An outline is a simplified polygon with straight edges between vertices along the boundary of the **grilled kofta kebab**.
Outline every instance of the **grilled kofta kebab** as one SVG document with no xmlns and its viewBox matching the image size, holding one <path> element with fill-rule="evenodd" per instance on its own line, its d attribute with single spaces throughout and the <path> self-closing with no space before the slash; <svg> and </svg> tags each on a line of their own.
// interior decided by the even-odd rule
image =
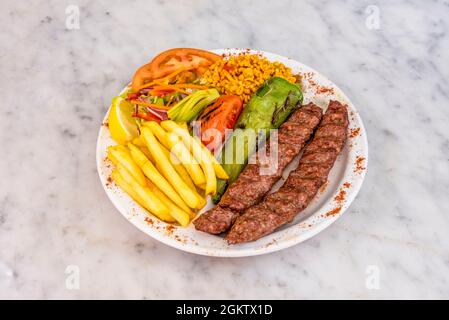
<svg viewBox="0 0 449 320">
<path fill-rule="evenodd" d="M 278 191 L 268 195 L 262 202 L 249 208 L 239 217 L 226 237 L 227 243 L 234 244 L 256 240 L 272 232 L 279 227 L 293 220 L 298 213 L 305 209 L 321 187 L 326 181 L 329 173 L 346 142 L 349 122 L 346 106 L 336 101 L 331 101 L 327 110 L 310 144 L 306 146 L 297 168 L 291 172 L 285 183 Z"/>
<path fill-rule="evenodd" d="M 318 125 L 322 117 L 322 109 L 311 103 L 296 110 L 284 124 L 278 129 L 278 138 L 277 144 L 265 143 L 266 159 L 259 159 L 256 152 L 252 157 L 254 157 L 246 167 L 235 182 L 228 188 L 221 201 L 216 207 L 201 215 L 198 219 L 193 222 L 196 229 L 213 234 L 218 234 L 228 230 L 240 214 L 250 207 L 260 202 L 265 195 L 269 192 L 272 187 L 281 177 L 282 173 L 285 168 L 299 153 L 311 136 Z M 268 175 L 260 175 L 260 171 L 263 166 L 274 165 L 266 162 L 270 159 L 270 146 L 277 148 L 278 156 L 278 162 L 274 174 Z"/>
</svg>

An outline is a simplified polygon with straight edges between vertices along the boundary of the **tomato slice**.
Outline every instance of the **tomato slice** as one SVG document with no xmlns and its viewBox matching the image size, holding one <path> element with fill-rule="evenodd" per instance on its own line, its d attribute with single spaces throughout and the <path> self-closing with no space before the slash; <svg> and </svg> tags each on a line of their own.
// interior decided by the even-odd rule
<svg viewBox="0 0 449 320">
<path fill-rule="evenodd" d="M 214 53 L 199 49 L 189 48 L 175 48 L 162 52 L 149 63 L 139 68 L 133 76 L 132 84 L 132 88 L 136 90 L 145 83 L 157 79 L 161 78 L 177 71 L 183 70 L 198 73 L 196 74 L 201 74 L 212 64 L 216 61 L 223 58 L 221 56 Z"/>
<path fill-rule="evenodd" d="M 234 126 L 243 108 L 243 102 L 238 96 L 232 95 L 225 95 L 219 97 L 213 104 L 205 108 L 197 120 L 200 122 L 201 134 L 201 140 L 203 143 L 209 150 L 214 151 L 220 148 L 225 139 L 225 135 L 226 129 L 232 129 Z"/>
</svg>

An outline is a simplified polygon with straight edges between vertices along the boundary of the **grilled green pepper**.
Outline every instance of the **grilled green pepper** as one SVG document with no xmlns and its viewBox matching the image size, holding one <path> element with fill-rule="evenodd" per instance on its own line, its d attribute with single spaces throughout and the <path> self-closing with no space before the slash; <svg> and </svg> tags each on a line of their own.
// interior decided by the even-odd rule
<svg viewBox="0 0 449 320">
<path fill-rule="evenodd" d="M 268 137 L 270 129 L 278 128 L 298 106 L 302 103 L 303 97 L 302 92 L 299 86 L 291 83 L 282 78 L 274 77 L 264 83 L 251 98 L 241 114 L 236 124 L 232 135 L 225 145 L 222 151 L 220 160 L 224 169 L 229 176 L 229 180 L 218 180 L 217 187 L 217 192 L 213 199 L 214 204 L 218 202 L 229 184 L 235 181 L 243 169 L 246 165 L 248 158 L 255 150 L 258 142 L 265 142 L 257 139 L 257 135 L 261 133 L 265 133 L 264 137 Z"/>
</svg>

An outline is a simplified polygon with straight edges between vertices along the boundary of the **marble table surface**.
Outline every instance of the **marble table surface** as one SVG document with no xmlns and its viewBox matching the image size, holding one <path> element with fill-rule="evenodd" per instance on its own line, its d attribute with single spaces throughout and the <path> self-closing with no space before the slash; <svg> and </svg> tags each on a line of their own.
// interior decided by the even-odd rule
<svg viewBox="0 0 449 320">
<path fill-rule="evenodd" d="M 0 158 L 0 298 L 52 299 L 107 298 L 143 299 L 269 298 L 306 299 L 449 298 L 449 35 L 449 1 L 266 1 L 170 1 L 166 0 L 150 1 L 20 1 L 4 0 L 0 13 L 0 86 L 3 98 L 0 104 L 0 142 L 3 151 Z M 370 157 L 367 177 L 359 195 L 346 214 L 333 225 L 308 241 L 283 251 L 258 257 L 227 259 L 191 255 L 163 245 L 148 237 L 126 221 L 108 200 L 96 172 L 95 151 L 98 128 L 112 98 L 129 80 L 134 70 L 161 50 L 182 46 L 207 48 L 250 47 L 289 56 L 322 72 L 344 90 L 360 111 L 368 133 Z"/>
</svg>

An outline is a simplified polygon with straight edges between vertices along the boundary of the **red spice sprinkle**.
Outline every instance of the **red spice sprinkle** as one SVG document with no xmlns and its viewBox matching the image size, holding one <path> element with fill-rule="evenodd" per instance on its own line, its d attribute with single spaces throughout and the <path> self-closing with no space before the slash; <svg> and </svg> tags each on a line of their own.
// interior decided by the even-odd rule
<svg viewBox="0 0 449 320">
<path fill-rule="evenodd" d="M 314 74 L 313 72 L 307 72 L 303 74 L 303 77 L 306 79 L 310 79 L 312 82 L 311 78 L 315 75 Z"/>
<path fill-rule="evenodd" d="M 314 81 L 312 79 L 308 79 L 309 84 L 313 87 L 315 87 L 319 85 Z"/>
<path fill-rule="evenodd" d="M 153 225 L 154 223 L 152 219 L 148 217 L 145 217 L 144 221 L 148 223 L 149 225 Z"/>
<path fill-rule="evenodd" d="M 340 190 L 337 196 L 334 198 L 335 200 L 340 202 L 345 200 L 346 195 L 346 191 L 342 190 Z"/>
<path fill-rule="evenodd" d="M 316 93 L 320 94 L 324 94 L 328 93 L 330 94 L 334 94 L 334 92 L 333 88 L 330 88 L 319 86 L 316 89 Z"/>
<path fill-rule="evenodd" d="M 171 234 L 172 234 L 175 229 L 176 229 L 175 227 L 171 225 L 167 225 L 165 228 L 168 233 Z"/>
<path fill-rule="evenodd" d="M 108 128 L 109 127 L 109 123 L 108 122 L 104 122 L 103 124 L 102 122 L 102 125 Z"/>
<path fill-rule="evenodd" d="M 356 167 L 354 171 L 354 172 L 359 173 L 359 172 L 364 170 L 366 169 L 363 165 L 363 163 L 365 159 L 364 157 L 358 156 L 356 157 L 356 161 L 355 163 Z"/>
<path fill-rule="evenodd" d="M 112 163 L 111 162 L 106 156 L 103 160 L 104 163 L 107 168 L 111 168 Z"/>
<path fill-rule="evenodd" d="M 362 129 L 358 128 L 353 128 L 355 129 L 350 129 L 349 136 L 350 138 L 354 138 L 360 134 L 360 130 Z"/>
<path fill-rule="evenodd" d="M 344 184 L 343 182 L 343 187 L 346 188 L 350 188 L 351 187 L 351 183 L 347 182 L 345 182 Z"/>
<path fill-rule="evenodd" d="M 330 211 L 326 213 L 326 217 L 333 216 L 337 214 L 341 211 L 341 206 L 340 206 L 338 207 L 337 207 Z"/>
<path fill-rule="evenodd" d="M 308 73 L 304 73 L 302 77 L 304 79 L 306 79 L 310 86 L 314 88 L 316 93 L 319 94 L 334 94 L 334 89 L 318 85 L 318 83 L 312 79 L 314 75 L 313 73 L 309 72 Z"/>
</svg>

